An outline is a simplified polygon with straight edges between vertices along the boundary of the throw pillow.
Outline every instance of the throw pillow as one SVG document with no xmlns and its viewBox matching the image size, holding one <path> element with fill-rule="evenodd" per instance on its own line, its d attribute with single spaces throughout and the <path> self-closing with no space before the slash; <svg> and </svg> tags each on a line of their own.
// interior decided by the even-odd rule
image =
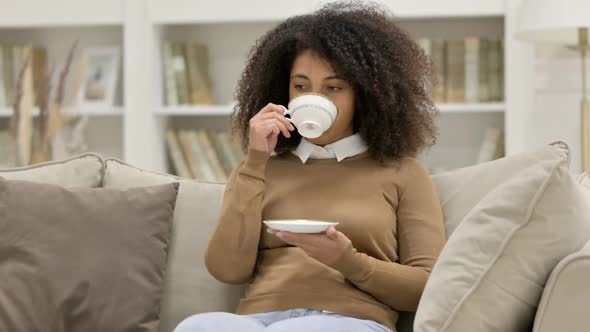
<svg viewBox="0 0 590 332">
<path fill-rule="evenodd" d="M 98 154 L 92 153 L 84 153 L 65 160 L 45 162 L 29 166 L 4 169 L 0 169 L 0 177 L 10 180 L 23 180 L 47 183 L 56 184 L 66 187 L 100 187 L 104 170 L 104 163 L 102 159 Z"/>
<path fill-rule="evenodd" d="M 590 237 L 590 193 L 583 189 L 569 172 L 567 156 L 562 152 L 562 158 L 555 160 L 547 160 L 521 171 L 517 176 L 490 192 L 473 208 L 459 225 L 444 248 L 429 278 L 418 308 L 414 328 L 416 332 L 500 331 L 505 332 L 530 330 L 545 283 L 552 270 L 563 257 L 580 249 Z"/>
<path fill-rule="evenodd" d="M 174 210 L 178 187 L 177 183 L 125 190 L 94 188 L 67 189 L 56 185 L 0 178 L 0 331 L 20 332 L 65 331 L 156 332 L 159 324 L 159 308 Z"/>
<path fill-rule="evenodd" d="M 454 231 L 470 210 L 488 193 L 495 188 L 513 177 L 523 169 L 546 160 L 558 160 L 569 156 L 568 146 L 561 142 L 555 142 L 540 149 L 529 152 L 516 154 L 503 158 L 488 162 L 433 175 L 432 179 L 436 187 L 443 210 L 447 238 L 451 236 Z"/>
</svg>

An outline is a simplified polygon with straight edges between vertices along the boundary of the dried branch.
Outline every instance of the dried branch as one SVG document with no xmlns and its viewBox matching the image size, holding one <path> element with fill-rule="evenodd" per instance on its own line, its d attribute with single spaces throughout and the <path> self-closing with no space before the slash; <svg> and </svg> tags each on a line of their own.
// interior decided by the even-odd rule
<svg viewBox="0 0 590 332">
<path fill-rule="evenodd" d="M 63 104 L 65 88 L 66 79 L 70 68 L 73 61 L 73 57 L 78 44 L 78 40 L 76 40 L 70 49 L 68 56 L 66 60 L 66 63 L 60 74 L 57 88 L 56 99 L 56 103 L 59 107 Z"/>
<path fill-rule="evenodd" d="M 38 122 L 38 128 L 37 133 L 41 140 L 45 139 L 48 127 L 49 112 L 50 98 L 52 85 L 51 84 L 51 79 L 54 73 L 55 67 L 56 66 L 52 65 L 50 70 L 43 75 L 42 81 L 39 85 L 38 98 L 39 113 Z"/>
<path fill-rule="evenodd" d="M 15 96 L 13 108 L 13 113 L 11 119 L 11 130 L 14 138 L 16 139 L 18 135 L 18 125 L 20 121 L 21 115 L 21 110 L 20 106 L 23 94 L 23 83 L 26 70 L 27 66 L 29 66 L 32 57 L 32 53 L 29 53 L 19 71 L 15 87 Z"/>
</svg>

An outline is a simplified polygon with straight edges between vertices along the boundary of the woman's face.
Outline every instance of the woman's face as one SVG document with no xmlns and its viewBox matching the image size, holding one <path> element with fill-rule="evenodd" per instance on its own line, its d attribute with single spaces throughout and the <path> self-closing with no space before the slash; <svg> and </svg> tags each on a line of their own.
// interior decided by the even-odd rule
<svg viewBox="0 0 590 332">
<path fill-rule="evenodd" d="M 320 136 L 312 139 L 307 139 L 312 143 L 323 146 L 354 134 L 353 120 L 354 110 L 354 92 L 351 85 L 343 79 L 337 76 L 329 62 L 319 56 L 311 50 L 306 50 L 296 57 L 293 64 L 290 75 L 289 98 L 292 99 L 303 93 L 317 93 L 328 97 L 337 105 L 338 112 L 335 120 L 331 127 Z"/>
</svg>

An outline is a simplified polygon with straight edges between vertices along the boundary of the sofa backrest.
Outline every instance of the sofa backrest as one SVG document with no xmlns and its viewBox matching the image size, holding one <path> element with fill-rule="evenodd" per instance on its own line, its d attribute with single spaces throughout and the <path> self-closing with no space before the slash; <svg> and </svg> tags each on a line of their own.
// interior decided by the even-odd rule
<svg viewBox="0 0 590 332">
<path fill-rule="evenodd" d="M 225 184 L 202 182 L 184 179 L 165 174 L 159 174 L 142 170 L 134 167 L 116 159 L 107 159 L 104 177 L 103 186 L 109 188 L 124 188 L 153 185 L 178 181 L 180 186 L 176 204 L 172 240 L 169 255 L 161 313 L 161 320 L 160 331 L 169 332 L 186 317 L 198 313 L 216 311 L 222 311 L 233 312 L 244 291 L 244 286 L 227 285 L 220 283 L 209 274 L 204 263 L 204 255 L 208 242 L 216 226 Z"/>
<path fill-rule="evenodd" d="M 104 170 L 104 164 L 103 160 L 98 154 L 92 153 L 84 153 L 65 160 L 48 162 L 38 164 L 29 166 L 5 169 L 0 169 L 0 177 L 10 180 L 23 180 L 60 185 L 66 187 L 100 187 Z"/>
</svg>

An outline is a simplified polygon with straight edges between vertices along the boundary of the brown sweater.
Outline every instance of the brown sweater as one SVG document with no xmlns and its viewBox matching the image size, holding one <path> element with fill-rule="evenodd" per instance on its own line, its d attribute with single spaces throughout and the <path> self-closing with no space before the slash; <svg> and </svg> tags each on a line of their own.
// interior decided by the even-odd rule
<svg viewBox="0 0 590 332">
<path fill-rule="evenodd" d="M 374 160 L 365 152 L 338 162 L 334 159 L 310 159 L 304 164 L 292 152 L 274 156 L 251 149 L 246 158 L 233 172 L 228 181 L 225 191 L 219 223 L 209 243 L 205 259 L 208 270 L 219 281 L 235 284 L 249 283 L 247 290 L 237 309 L 237 314 L 248 314 L 300 308 L 322 310 L 379 322 L 394 330 L 399 311 L 415 311 L 429 274 L 445 242 L 445 235 L 441 206 L 429 174 L 415 158 L 407 158 L 382 164 Z M 334 221 L 341 223 L 336 227 L 351 240 L 352 245 L 341 259 L 332 266 L 327 266 L 308 256 L 303 250 L 289 245 L 268 232 L 262 221 L 269 219 L 304 219 Z"/>
</svg>

